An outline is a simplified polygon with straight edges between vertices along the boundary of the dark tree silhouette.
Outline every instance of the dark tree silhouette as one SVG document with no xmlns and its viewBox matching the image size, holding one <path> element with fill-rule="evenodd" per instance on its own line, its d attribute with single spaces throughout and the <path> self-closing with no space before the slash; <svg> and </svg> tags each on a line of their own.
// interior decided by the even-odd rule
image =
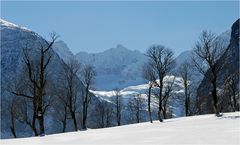
<svg viewBox="0 0 240 145">
<path fill-rule="evenodd" d="M 78 129 L 77 121 L 76 116 L 77 104 L 77 98 L 80 94 L 79 91 L 79 80 L 77 76 L 80 72 L 81 65 L 80 64 L 77 60 L 73 59 L 71 59 L 68 63 L 67 61 L 67 65 L 65 64 L 62 65 L 63 68 L 62 77 L 64 81 L 64 85 L 62 90 L 65 90 L 64 95 L 63 94 L 59 94 L 60 99 L 63 103 L 65 107 L 64 106 L 65 114 L 67 115 L 65 111 L 68 111 L 65 109 L 68 109 L 72 120 L 74 125 L 75 131 L 79 130 Z M 65 116 L 64 117 L 65 119 Z"/>
<path fill-rule="evenodd" d="M 117 125 L 120 126 L 121 124 L 121 97 L 120 90 L 119 89 L 115 89 L 114 92 L 113 91 L 115 97 L 116 111 Z"/>
<path fill-rule="evenodd" d="M 141 98 L 140 94 L 136 94 L 132 100 L 130 102 L 129 100 L 128 106 L 131 112 L 131 113 L 135 114 L 132 116 L 136 116 L 134 118 L 138 124 L 139 123 L 141 122 L 141 113 L 144 108 L 144 101 L 146 101 L 142 98 Z"/>
<path fill-rule="evenodd" d="M 147 50 L 146 55 L 149 59 L 149 65 L 151 65 L 156 72 L 158 76 L 159 81 L 157 84 L 159 88 L 159 100 L 158 119 L 161 123 L 163 120 L 161 114 L 163 110 L 162 104 L 163 96 L 163 92 L 162 94 L 163 88 L 163 80 L 165 76 L 169 73 L 174 66 L 174 59 L 173 54 L 174 54 L 172 50 L 167 48 L 163 46 L 157 45 L 153 45 Z"/>
<path fill-rule="evenodd" d="M 90 90 L 94 82 L 94 77 L 95 79 L 96 72 L 93 66 L 89 65 L 88 65 L 84 67 L 82 71 L 82 81 L 85 87 L 85 95 L 83 97 L 83 106 L 82 121 L 82 125 L 83 129 L 86 129 L 87 127 L 87 123 L 88 107 L 89 103 L 91 99 L 91 94 L 90 96 L 89 88 Z"/>
<path fill-rule="evenodd" d="M 192 71 L 190 63 L 187 61 L 185 61 L 180 67 L 178 71 L 178 74 L 182 77 L 184 89 L 185 103 L 185 115 L 188 116 L 190 115 L 189 108 L 190 110 L 190 98 L 189 83 L 191 77 L 191 73 Z"/>
<path fill-rule="evenodd" d="M 48 81 L 47 76 L 47 67 L 49 64 L 52 57 L 52 46 L 55 42 L 58 37 L 55 33 L 51 33 L 51 41 L 49 42 L 45 40 L 43 41 L 45 42 L 40 42 L 40 47 L 38 51 L 38 56 L 31 56 L 29 47 L 23 48 L 24 59 L 24 63 L 26 70 L 27 75 L 28 73 L 29 87 L 30 91 L 31 89 L 31 93 L 28 92 L 24 93 L 12 91 L 12 93 L 18 96 L 21 96 L 30 99 L 33 104 L 33 116 L 32 125 L 35 129 L 35 125 L 36 119 L 39 121 L 40 135 L 44 135 L 45 134 L 44 121 L 44 115 L 47 109 L 50 105 L 45 101 L 46 93 L 46 86 Z M 35 135 L 37 135 L 37 132 L 35 132 Z"/>
<path fill-rule="evenodd" d="M 145 64 L 143 68 L 143 78 L 148 81 L 148 90 L 147 94 L 148 98 L 148 110 L 150 122 L 152 123 L 152 118 L 151 103 L 151 98 L 152 92 L 151 92 L 153 87 L 155 86 L 156 82 L 157 75 L 153 69 L 151 65 L 147 64 Z"/>
<path fill-rule="evenodd" d="M 194 48 L 194 55 L 192 60 L 193 60 L 195 66 L 200 73 L 203 74 L 206 79 L 208 79 L 211 85 L 211 94 L 210 94 L 213 100 L 213 106 L 216 116 L 219 116 L 220 113 L 218 104 L 217 87 L 217 82 L 219 74 L 217 73 L 223 68 L 225 60 L 224 62 L 224 60 L 219 61 L 220 57 L 221 57 L 226 54 L 228 49 L 224 47 L 223 42 L 218 40 L 215 34 L 209 31 L 203 31 L 200 36 Z M 209 69 L 208 70 L 208 71 L 205 70 Z"/>
<path fill-rule="evenodd" d="M 172 95 L 171 93 L 172 93 L 174 81 L 175 81 L 175 77 L 173 77 L 173 80 L 170 76 L 167 81 L 166 79 L 166 81 L 164 85 L 163 98 L 162 97 L 163 107 L 163 115 L 164 119 L 167 119 L 167 108 L 168 110 L 167 106 L 169 102 L 169 100 Z"/>
</svg>

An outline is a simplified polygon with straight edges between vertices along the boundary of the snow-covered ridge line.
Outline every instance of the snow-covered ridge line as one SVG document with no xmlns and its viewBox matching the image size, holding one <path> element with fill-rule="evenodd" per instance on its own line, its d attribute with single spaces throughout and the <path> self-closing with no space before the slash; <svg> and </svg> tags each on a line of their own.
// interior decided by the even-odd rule
<svg viewBox="0 0 240 145">
<path fill-rule="evenodd" d="M 13 23 L 7 21 L 3 19 L 0 19 L 1 28 L 1 30 L 3 26 L 10 28 L 14 28 L 21 29 L 29 31 L 31 31 L 31 30 L 25 27 L 17 25 Z"/>
<path fill-rule="evenodd" d="M 139 84 L 141 85 L 129 86 L 120 90 L 119 91 L 120 95 L 131 95 L 136 94 L 140 91 L 146 89 L 148 89 L 148 84 Z M 179 86 L 183 87 L 182 82 L 183 81 L 181 77 L 176 77 L 172 75 L 168 76 L 165 76 L 164 78 L 164 82 L 171 81 L 175 80 L 174 81 L 174 83 Z M 93 93 L 98 96 L 103 96 L 110 97 L 114 96 L 114 92 L 113 90 L 111 91 L 99 91 L 89 90 Z M 155 80 L 158 82 L 159 82 L 159 80 Z"/>
</svg>

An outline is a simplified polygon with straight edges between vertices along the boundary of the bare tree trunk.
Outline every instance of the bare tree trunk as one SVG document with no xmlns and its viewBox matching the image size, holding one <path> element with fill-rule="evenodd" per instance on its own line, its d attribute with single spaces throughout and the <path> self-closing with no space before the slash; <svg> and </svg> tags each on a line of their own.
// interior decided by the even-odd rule
<svg viewBox="0 0 240 145">
<path fill-rule="evenodd" d="M 77 123 L 76 119 L 75 112 L 71 112 L 72 120 L 73 118 L 74 128 L 76 132 L 78 130 Z"/>
<path fill-rule="evenodd" d="M 166 119 L 167 119 L 167 109 L 164 103 L 163 110 L 163 118 Z"/>
<path fill-rule="evenodd" d="M 64 109 L 64 117 L 62 122 L 63 126 L 62 132 L 64 133 L 66 129 L 67 117 L 67 106 L 65 106 Z"/>
<path fill-rule="evenodd" d="M 235 109 L 232 111 L 236 112 L 234 111 L 239 111 L 238 106 L 237 108 L 237 103 L 235 93 L 236 95 L 235 90 L 235 88 L 233 86 L 232 90 L 233 94 L 233 105 L 234 103 L 233 107 L 234 105 L 233 109 Z"/>
<path fill-rule="evenodd" d="M 152 123 L 152 119 L 151 108 L 151 90 L 152 86 L 150 84 L 148 91 L 148 109 L 150 122 Z"/>
<path fill-rule="evenodd" d="M 94 78 L 96 74 L 94 67 L 90 65 L 89 65 L 85 67 L 82 72 L 83 79 L 82 82 L 84 83 L 86 90 L 85 89 L 86 95 L 83 100 L 83 114 L 82 121 L 83 129 L 86 129 L 87 128 L 87 124 L 88 108 L 88 104 L 90 103 L 91 97 L 89 92 L 89 88 L 90 90 L 94 80 Z"/>
<path fill-rule="evenodd" d="M 62 132 L 64 133 L 66 129 L 66 122 L 63 122 L 63 127 Z"/>
<path fill-rule="evenodd" d="M 121 109 L 120 111 L 120 103 L 119 99 L 120 99 L 118 95 L 116 99 L 117 99 L 117 125 L 120 126 L 121 125 L 121 121 L 119 120 L 121 120 L 120 113 Z"/>
<path fill-rule="evenodd" d="M 87 122 L 87 115 L 88 101 L 88 93 L 89 95 L 88 90 L 89 92 L 88 87 L 87 85 L 85 92 L 86 90 L 86 96 L 84 97 L 83 106 L 83 129 L 87 129 L 87 124 L 86 126 Z"/>
<path fill-rule="evenodd" d="M 86 110 L 85 112 L 86 107 L 85 106 L 85 102 L 83 105 L 83 111 L 82 124 L 82 128 L 84 129 L 88 128 L 86 126 L 86 114 L 85 116 L 86 112 L 85 114 Z"/>
<path fill-rule="evenodd" d="M 185 116 L 188 116 L 189 114 L 189 102 L 188 91 L 188 87 L 187 80 L 184 79 L 184 85 L 185 99 Z"/>
<path fill-rule="evenodd" d="M 70 96 L 69 99 L 70 97 L 69 101 L 70 101 L 69 105 L 69 109 L 70 111 L 71 117 L 73 121 L 75 131 L 77 131 L 78 130 L 76 118 L 75 114 L 75 110 L 73 104 L 74 103 L 76 103 L 71 100 L 73 100 L 72 96 L 73 98 L 73 94 L 71 90 Z"/>
<path fill-rule="evenodd" d="M 166 95 L 165 97 L 164 95 L 163 104 L 163 109 L 162 107 L 163 117 L 165 119 L 167 119 L 167 102 L 169 97 Z"/>
<path fill-rule="evenodd" d="M 161 119 L 162 105 L 162 94 L 163 84 L 163 80 L 161 77 L 159 81 L 160 81 L 160 83 L 159 90 L 160 88 L 159 93 L 159 105 L 158 116 L 158 120 L 161 122 L 163 122 L 162 117 Z"/>
<path fill-rule="evenodd" d="M 139 111 L 140 106 L 138 106 L 137 112 L 136 117 L 137 115 L 137 123 L 140 123 L 140 109 Z M 139 105 L 139 104 L 138 103 L 138 105 Z"/>
<path fill-rule="evenodd" d="M 220 114 L 218 106 L 217 89 L 216 84 L 216 79 L 214 78 L 212 82 L 212 93 L 214 108 L 216 116 L 219 116 L 219 112 Z"/>
<path fill-rule="evenodd" d="M 44 121 L 43 111 L 42 107 L 43 109 L 42 103 L 42 99 L 41 96 L 38 104 L 39 105 L 37 111 L 37 117 L 39 124 L 40 131 L 40 135 L 44 135 L 45 134 Z"/>
<path fill-rule="evenodd" d="M 40 135 L 44 135 L 45 134 L 44 121 L 44 117 L 42 116 L 40 116 L 38 117 L 40 129 Z"/>
<path fill-rule="evenodd" d="M 16 138 L 17 138 L 15 127 L 15 119 L 13 109 L 11 106 L 10 110 L 11 108 L 11 123 L 12 127 L 11 125 L 11 131 L 15 139 Z"/>
</svg>

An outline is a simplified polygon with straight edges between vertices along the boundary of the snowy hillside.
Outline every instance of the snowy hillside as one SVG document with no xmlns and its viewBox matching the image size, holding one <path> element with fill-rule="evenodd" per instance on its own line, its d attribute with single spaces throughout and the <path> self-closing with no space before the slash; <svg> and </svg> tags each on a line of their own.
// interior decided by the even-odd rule
<svg viewBox="0 0 240 145">
<path fill-rule="evenodd" d="M 124 145 L 140 145 L 138 144 L 147 145 L 184 144 L 205 144 L 218 145 L 222 144 L 227 145 L 240 145 L 240 139 L 239 137 L 240 133 L 240 112 L 236 112 L 234 113 L 226 113 L 221 117 L 218 118 L 213 115 L 214 114 L 189 117 L 184 117 L 175 119 L 171 119 L 165 120 L 162 124 L 156 121 L 152 124 L 148 123 L 144 123 L 110 128 L 100 129 L 96 129 L 84 131 L 45 136 L 46 137 L 36 137 L 20 139 L 14 139 L 2 140 L 1 143 L 5 145 L 56 145 L 54 144 L 63 145 L 67 144 L 76 145 L 80 144 L 89 145 L 115 145 L 119 144 Z"/>
</svg>

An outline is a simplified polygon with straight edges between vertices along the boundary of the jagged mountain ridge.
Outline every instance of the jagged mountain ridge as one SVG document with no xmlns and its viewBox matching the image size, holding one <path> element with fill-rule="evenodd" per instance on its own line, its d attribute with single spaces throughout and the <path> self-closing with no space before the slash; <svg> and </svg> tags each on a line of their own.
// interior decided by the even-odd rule
<svg viewBox="0 0 240 145">
<path fill-rule="evenodd" d="M 135 50 L 131 50 L 119 44 L 115 48 L 111 48 L 99 53 L 94 53 L 80 52 L 74 55 L 63 41 L 61 41 L 56 43 L 59 47 L 54 49 L 65 62 L 69 61 L 70 58 L 75 58 L 79 61 L 84 64 L 93 64 L 96 69 L 97 75 L 95 83 L 95 90 L 112 90 L 116 88 L 123 89 L 129 86 L 138 85 L 145 83 L 142 77 L 142 67 L 145 62 L 147 62 L 147 58 L 142 52 Z M 188 50 L 179 54 L 175 59 L 176 65 L 172 73 L 175 75 L 177 75 L 178 70 L 182 63 L 186 61 L 191 61 L 191 57 L 193 52 L 192 50 Z M 224 40 L 226 47 L 229 43 L 230 37 L 230 29 L 220 34 L 217 38 Z M 198 83 L 202 80 L 202 76 L 195 71 L 194 80 Z"/>
<path fill-rule="evenodd" d="M 142 68 L 143 64 L 147 61 L 147 59 L 145 55 L 139 51 L 135 50 L 132 51 L 121 45 L 117 45 L 115 48 L 111 48 L 99 53 L 94 53 L 80 52 L 75 55 L 74 55 L 70 52 L 68 47 L 64 47 L 67 45 L 61 42 L 57 42 L 61 48 L 61 49 L 57 48 L 53 48 L 65 62 L 69 61 L 69 59 L 75 58 L 80 62 L 85 65 L 91 64 L 95 67 L 97 74 L 95 84 L 95 89 L 100 90 L 111 90 L 116 88 L 120 88 L 121 89 L 131 85 L 137 85 L 143 83 L 144 83 L 144 81 L 142 77 Z"/>
<path fill-rule="evenodd" d="M 96 88 L 99 90 L 111 90 L 115 88 L 121 88 L 126 87 L 130 85 L 136 85 L 142 83 L 143 83 L 143 78 L 142 80 L 141 73 L 142 73 L 141 68 L 144 62 L 146 62 L 146 57 L 140 52 L 136 50 L 132 51 L 121 45 L 117 45 L 117 47 L 115 48 L 111 48 L 103 52 L 99 53 L 92 53 L 92 54 L 81 52 L 77 54 L 76 53 L 76 58 L 81 62 L 85 64 L 93 64 L 96 69 L 97 73 L 96 84 Z"/>
</svg>

